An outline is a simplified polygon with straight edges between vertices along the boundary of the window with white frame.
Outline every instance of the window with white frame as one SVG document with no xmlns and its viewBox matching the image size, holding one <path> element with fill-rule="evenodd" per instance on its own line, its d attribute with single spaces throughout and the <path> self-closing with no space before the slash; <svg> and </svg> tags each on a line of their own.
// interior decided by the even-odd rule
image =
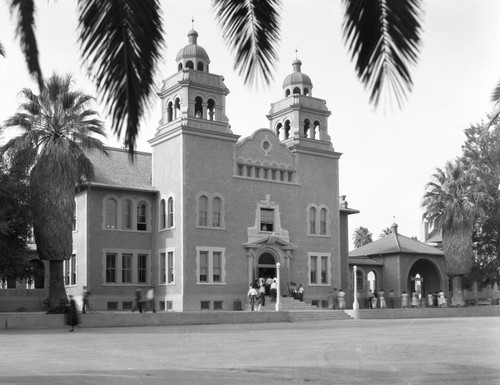
<svg viewBox="0 0 500 385">
<path fill-rule="evenodd" d="M 203 247 L 197 247 L 197 271 L 198 283 L 215 284 L 225 283 L 225 248 Z"/>
<path fill-rule="evenodd" d="M 201 193 L 196 198 L 197 216 L 196 223 L 197 227 L 210 228 L 224 229 L 225 225 L 224 216 L 224 198 L 218 193 L 211 194 Z"/>
<path fill-rule="evenodd" d="M 330 230 L 329 209 L 324 205 L 318 206 L 314 204 L 309 204 L 307 207 L 307 217 L 308 225 L 307 227 L 308 235 L 313 236 L 330 236 Z"/>
<path fill-rule="evenodd" d="M 103 263 L 104 265 L 104 270 L 103 279 L 105 284 L 145 284 L 149 282 L 150 278 L 148 273 L 149 265 L 149 254 L 145 253 L 138 253 L 130 251 L 125 251 L 105 250 Z"/>
<path fill-rule="evenodd" d="M 72 254 L 72 255 L 69 260 L 64 260 L 63 262 L 64 282 L 65 286 L 76 285 L 77 283 L 77 273 L 76 254 Z"/>
<path fill-rule="evenodd" d="M 274 231 L 274 217 L 275 213 L 273 208 L 267 208 L 261 207 L 260 210 L 260 227 L 261 231 Z"/>
<path fill-rule="evenodd" d="M 107 253 L 106 255 L 106 259 L 105 276 L 106 274 L 105 282 L 108 283 L 116 283 L 116 262 L 117 254 L 115 253 Z"/>
<path fill-rule="evenodd" d="M 140 283 L 147 283 L 147 261 L 148 255 L 146 254 L 138 254 L 137 259 L 137 282 Z"/>
<path fill-rule="evenodd" d="M 117 203 L 115 199 L 111 198 L 109 198 L 106 202 L 106 228 L 109 229 L 116 229 L 117 227 Z"/>
<path fill-rule="evenodd" d="M 331 282 L 331 253 L 316 253 L 312 252 L 308 253 L 309 275 L 309 285 L 329 285 Z"/>
<path fill-rule="evenodd" d="M 16 280 L 11 278 L 7 278 L 3 277 L 4 278 L 0 278 L 0 289 L 16 289 Z"/>
<path fill-rule="evenodd" d="M 133 207 L 132 203 L 129 199 L 125 199 L 122 204 L 122 228 L 128 230 L 132 230 L 133 216 Z"/>
<path fill-rule="evenodd" d="M 121 282 L 124 283 L 132 283 L 132 262 L 133 254 L 124 254 L 126 253 L 122 254 L 122 263 L 121 268 L 122 274 L 122 278 Z"/>
<path fill-rule="evenodd" d="M 160 283 L 167 284 L 175 284 L 174 254 L 174 250 L 168 250 L 168 251 L 160 253 Z"/>
<path fill-rule="evenodd" d="M 160 203 L 160 229 L 165 229 L 166 227 L 166 204 L 164 199 L 162 199 Z"/>
<path fill-rule="evenodd" d="M 139 202 L 137 206 L 137 230 L 142 231 L 146 231 L 147 229 L 147 206 L 145 202 Z"/>
<path fill-rule="evenodd" d="M 172 197 L 171 196 L 168 200 L 168 204 L 167 206 L 168 210 L 168 214 L 167 227 L 169 228 L 173 228 L 174 226 L 174 201 Z"/>
</svg>

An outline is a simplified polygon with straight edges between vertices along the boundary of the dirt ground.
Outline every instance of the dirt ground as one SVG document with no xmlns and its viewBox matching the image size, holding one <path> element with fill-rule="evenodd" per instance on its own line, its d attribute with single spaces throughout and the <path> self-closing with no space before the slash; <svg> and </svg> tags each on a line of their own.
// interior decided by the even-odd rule
<svg viewBox="0 0 500 385">
<path fill-rule="evenodd" d="M 354 320 L 319 322 L 189 326 L 78 329 L 70 334 L 67 329 L 49 330 L 0 330 L 0 344 L 3 353 L 0 362 L 0 384 L 215 384 L 219 385 L 298 384 L 500 384 L 500 318 L 495 317 L 395 320 Z"/>
</svg>

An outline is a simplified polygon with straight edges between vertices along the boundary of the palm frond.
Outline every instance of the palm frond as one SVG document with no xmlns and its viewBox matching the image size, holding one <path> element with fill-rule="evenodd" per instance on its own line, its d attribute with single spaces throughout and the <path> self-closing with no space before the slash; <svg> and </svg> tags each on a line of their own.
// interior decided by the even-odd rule
<svg viewBox="0 0 500 385">
<path fill-rule="evenodd" d="M 6 53 L 4 48 L 1 42 L 0 43 L 0 55 L 4 57 L 5 57 Z"/>
<path fill-rule="evenodd" d="M 164 43 L 162 26 L 161 7 L 158 0 L 120 0 L 114 1 L 78 0 L 80 15 L 79 19 L 80 41 L 83 49 L 82 56 L 89 65 L 96 82 L 98 90 L 101 94 L 112 117 L 112 128 L 119 138 L 125 125 L 124 144 L 133 152 L 138 134 L 140 120 L 147 107 L 147 102 L 154 90 L 154 76 Z"/>
<path fill-rule="evenodd" d="M 243 76 L 245 84 L 255 84 L 261 77 L 267 84 L 273 79 L 272 72 L 278 60 L 277 48 L 280 38 L 280 15 L 282 4 L 280 0 L 212 0 L 212 5 L 216 13 L 216 18 L 222 30 L 226 43 L 232 51 L 236 53 L 234 68 Z"/>
<path fill-rule="evenodd" d="M 391 91 L 400 107 L 406 97 L 407 91 L 411 91 L 413 85 L 409 67 L 417 62 L 420 43 L 422 0 L 344 0 L 346 10 L 343 26 L 344 39 L 352 55 L 351 59 L 356 61 L 356 71 L 358 77 L 370 93 L 370 102 L 377 106 L 385 88 Z"/>
<path fill-rule="evenodd" d="M 35 34 L 35 21 L 34 17 L 35 13 L 35 5 L 34 0 L 11 0 L 9 8 L 12 15 L 17 12 L 17 20 L 16 35 L 20 38 L 21 48 L 24 54 L 28 68 L 30 74 L 36 78 L 40 89 L 43 89 L 43 78 L 41 68 L 39 63 L 37 42 Z"/>
</svg>

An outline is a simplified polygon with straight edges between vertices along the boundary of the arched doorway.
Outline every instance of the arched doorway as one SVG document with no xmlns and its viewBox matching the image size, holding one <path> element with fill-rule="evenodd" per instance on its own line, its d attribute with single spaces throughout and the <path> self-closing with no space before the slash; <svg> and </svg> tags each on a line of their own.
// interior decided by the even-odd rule
<svg viewBox="0 0 500 385">
<path fill-rule="evenodd" d="M 376 285 L 376 273 L 372 270 L 367 274 L 368 288 L 370 290 L 375 291 L 377 286 Z"/>
<path fill-rule="evenodd" d="M 276 257 L 272 253 L 268 252 L 264 252 L 259 256 L 256 268 L 256 278 L 268 278 L 266 277 L 275 278 L 276 276 Z"/>
<path fill-rule="evenodd" d="M 433 263 L 424 259 L 420 259 L 413 264 L 409 272 L 407 286 L 410 293 L 416 292 L 425 297 L 429 293 L 439 292 L 442 288 L 439 273 L 437 269 Z"/>
</svg>

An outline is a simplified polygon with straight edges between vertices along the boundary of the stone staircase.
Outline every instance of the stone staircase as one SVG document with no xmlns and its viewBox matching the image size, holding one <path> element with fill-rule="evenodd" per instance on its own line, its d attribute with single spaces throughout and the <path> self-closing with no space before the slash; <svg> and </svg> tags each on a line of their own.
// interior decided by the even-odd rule
<svg viewBox="0 0 500 385">
<path fill-rule="evenodd" d="M 281 297 L 281 310 L 289 312 L 291 322 L 319 321 L 340 320 L 347 320 L 352 318 L 342 310 L 321 309 L 304 302 L 301 302 L 290 297 Z M 266 306 L 261 306 L 261 311 L 275 311 L 275 303 L 270 301 L 269 297 L 266 297 Z"/>
</svg>

